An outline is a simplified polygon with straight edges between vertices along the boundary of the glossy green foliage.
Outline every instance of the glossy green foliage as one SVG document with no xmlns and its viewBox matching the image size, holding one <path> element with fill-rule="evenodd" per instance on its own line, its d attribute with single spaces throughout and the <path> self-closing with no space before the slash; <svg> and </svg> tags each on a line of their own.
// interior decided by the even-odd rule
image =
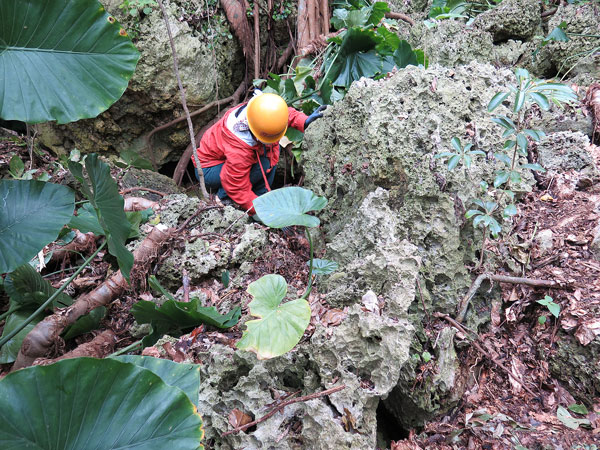
<svg viewBox="0 0 600 450">
<path fill-rule="evenodd" d="M 312 273 L 315 275 L 328 275 L 334 272 L 338 269 L 338 262 L 328 260 L 316 258 L 312 260 L 313 265 L 313 269 Z M 310 261 L 307 261 L 307 265 L 311 266 L 310 265 Z"/>
<path fill-rule="evenodd" d="M 68 222 L 74 212 L 74 193 L 69 187 L 33 180 L 0 180 L 0 246 L 0 274 L 12 271 L 32 258 L 45 246 L 55 239 L 64 225 Z"/>
<path fill-rule="evenodd" d="M 120 361 L 133 364 L 151 371 L 160 377 L 167 385 L 176 387 L 183 391 L 194 405 L 198 405 L 198 398 L 200 386 L 200 366 L 195 364 L 178 363 L 165 359 L 136 355 L 121 355 L 113 358 Z"/>
<path fill-rule="evenodd" d="M 166 383 L 156 374 L 139 366 L 110 359 L 75 358 L 64 360 L 48 366 L 34 366 L 10 374 L 0 381 L 0 447 L 7 450 L 28 448 L 86 450 L 93 449 L 100 450 L 134 448 L 149 450 L 178 449 L 202 449 L 203 424 L 195 406 L 183 391 Z"/>
<path fill-rule="evenodd" d="M 136 66 L 139 54 L 124 30 L 104 9 L 97 0 L 1 0 L 0 5 L 0 65 L 3 69 L 3 80 L 0 84 L 0 117 L 7 120 L 17 120 L 33 123 L 55 120 L 59 123 L 66 123 L 85 118 L 95 117 L 110 107 L 124 92 Z"/>
<path fill-rule="evenodd" d="M 256 353 L 258 359 L 267 359 L 282 355 L 292 349 L 301 339 L 309 323 L 311 315 L 311 310 L 307 300 L 299 299 L 282 303 L 287 293 L 287 283 L 281 275 L 270 274 L 262 277 L 249 285 L 247 290 L 254 299 L 249 303 L 250 314 L 258 319 L 245 322 L 247 328 L 243 333 L 242 337 L 237 344 L 238 348 Z"/>
<path fill-rule="evenodd" d="M 101 227 L 107 237 L 109 252 L 116 257 L 121 271 L 124 277 L 129 281 L 129 276 L 134 260 L 132 253 L 124 246 L 131 233 L 131 226 L 124 211 L 124 201 L 118 190 L 117 182 L 111 177 L 109 165 L 99 160 L 97 154 L 89 154 L 85 160 L 85 166 L 87 173 L 87 179 L 84 175 L 82 165 L 76 162 L 70 161 L 69 168 L 75 177 L 81 184 L 81 190 L 90 202 L 94 209 Z"/>
<path fill-rule="evenodd" d="M 274 228 L 280 228 L 298 225 L 309 227 L 315 227 L 320 224 L 320 220 L 316 217 L 306 214 L 312 211 L 319 211 L 325 207 L 327 203 L 326 197 L 320 197 L 316 195 L 310 190 L 294 186 L 273 190 L 263 195 L 256 198 L 253 202 L 254 207 L 258 216 L 265 225 Z"/>
<path fill-rule="evenodd" d="M 63 334 L 63 339 L 68 340 L 99 328 L 100 324 L 106 313 L 106 307 L 101 306 L 94 309 L 88 313 L 78 318 L 75 323 L 68 327 Z"/>
</svg>

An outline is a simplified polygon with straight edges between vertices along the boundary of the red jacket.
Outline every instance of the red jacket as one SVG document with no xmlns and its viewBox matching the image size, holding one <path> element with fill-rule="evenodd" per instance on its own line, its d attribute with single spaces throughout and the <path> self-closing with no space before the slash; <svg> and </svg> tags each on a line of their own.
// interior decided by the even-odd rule
<svg viewBox="0 0 600 450">
<path fill-rule="evenodd" d="M 231 200 L 238 204 L 245 210 L 251 209 L 249 214 L 255 214 L 252 203 L 257 196 L 253 191 L 249 176 L 251 167 L 258 162 L 257 154 L 263 154 L 265 144 L 258 141 L 257 145 L 251 146 L 239 138 L 226 127 L 228 117 L 237 107 L 227 112 L 222 118 L 205 132 L 196 153 L 202 167 L 207 168 L 224 163 L 220 175 L 221 183 Z M 304 125 L 307 115 L 290 107 L 288 125 L 304 133 Z M 279 161 L 279 143 L 265 145 L 272 169 Z M 265 172 L 270 172 L 270 168 Z"/>
</svg>

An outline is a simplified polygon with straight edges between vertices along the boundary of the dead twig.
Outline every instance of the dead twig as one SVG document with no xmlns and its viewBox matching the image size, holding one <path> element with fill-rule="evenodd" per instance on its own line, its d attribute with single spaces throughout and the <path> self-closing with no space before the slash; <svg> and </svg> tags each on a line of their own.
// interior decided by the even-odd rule
<svg viewBox="0 0 600 450">
<path fill-rule="evenodd" d="M 178 68 L 178 64 L 176 51 L 166 11 L 162 2 L 162 0 L 158 0 L 158 1 L 165 23 L 171 48 L 173 59 L 173 63 L 174 71 L 176 76 L 181 97 L 182 104 L 186 117 L 188 125 L 191 143 L 194 149 L 196 146 L 195 135 L 191 118 L 186 102 L 186 98 Z M 199 160 L 195 152 L 191 155 L 194 157 L 197 169 L 198 169 L 198 179 L 199 177 L 201 195 L 207 199 L 209 195 L 205 185 L 203 171 Z"/>
<path fill-rule="evenodd" d="M 522 284 L 534 287 L 538 287 L 558 289 L 562 289 L 572 287 L 569 283 L 565 283 L 558 281 L 533 279 L 484 273 L 478 276 L 473 283 L 464 298 L 460 302 L 457 309 L 457 315 L 456 319 L 459 324 L 464 320 L 470 301 L 481 285 L 483 281 L 487 279 L 492 282 L 518 284 Z"/>
<path fill-rule="evenodd" d="M 423 296 L 420 284 L 419 278 L 417 276 L 416 281 L 416 282 L 420 296 L 420 297 L 424 311 L 427 317 L 428 323 L 432 322 L 431 321 L 431 318 L 426 307 Z"/>
<path fill-rule="evenodd" d="M 505 372 L 514 380 L 518 383 L 529 393 L 534 397 L 537 398 L 538 396 L 520 380 L 507 368 L 499 361 L 493 357 L 485 350 L 481 347 L 477 341 L 479 338 L 479 336 L 472 332 L 470 333 L 475 334 L 476 337 L 470 339 L 471 344 L 484 356 L 488 357 L 494 364 Z M 433 315 L 436 317 L 441 318 L 447 321 L 455 328 L 462 333 L 467 337 L 468 335 L 467 330 L 459 323 L 446 314 L 435 312 Z"/>
<path fill-rule="evenodd" d="M 413 27 L 415 23 L 414 20 L 407 15 L 401 13 L 393 12 L 389 12 L 385 14 L 385 17 L 388 18 L 397 20 L 401 20 L 411 25 Z"/>
<path fill-rule="evenodd" d="M 307 401 L 324 396 L 329 395 L 342 390 L 347 386 L 341 385 L 336 387 L 328 389 L 323 391 L 292 399 L 284 402 L 275 407 L 264 416 L 254 421 L 247 424 L 226 432 L 222 434 L 222 437 L 243 431 L 249 428 L 265 421 L 284 408 L 284 407 L 294 403 L 303 402 Z"/>
<path fill-rule="evenodd" d="M 557 12 L 558 8 L 554 8 L 549 10 L 548 10 L 541 13 L 541 17 L 543 18 L 548 17 L 555 14 Z"/>
<path fill-rule="evenodd" d="M 200 208 L 191 215 L 181 226 L 177 228 L 176 232 L 181 233 L 189 224 L 189 223 L 201 213 L 208 210 L 221 208 L 224 206 L 220 205 L 217 205 L 213 206 L 208 206 L 201 208 Z"/>
</svg>

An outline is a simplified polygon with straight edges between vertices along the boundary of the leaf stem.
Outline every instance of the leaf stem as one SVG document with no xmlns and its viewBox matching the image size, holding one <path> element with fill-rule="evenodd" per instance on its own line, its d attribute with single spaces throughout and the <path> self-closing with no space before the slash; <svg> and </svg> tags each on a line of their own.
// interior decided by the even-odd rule
<svg viewBox="0 0 600 450">
<path fill-rule="evenodd" d="M 14 307 L 10 307 L 9 310 L 4 313 L 0 315 L 0 321 L 4 320 L 5 318 L 14 312 L 19 311 L 17 310 L 21 309 L 22 305 L 18 305 Z"/>
<path fill-rule="evenodd" d="M 305 292 L 300 299 L 306 299 L 312 290 L 313 280 L 312 271 L 313 273 L 313 243 L 311 235 L 309 229 L 305 227 L 305 233 L 309 242 L 310 250 L 310 261 L 309 265 L 308 284 L 307 288 Z"/>
<path fill-rule="evenodd" d="M 479 269 L 482 265 L 483 264 L 485 247 L 488 236 L 488 228 L 489 227 L 485 226 L 484 231 L 484 236 L 483 236 L 481 249 L 480 258 L 478 264 L 475 269 L 475 270 Z"/>
<path fill-rule="evenodd" d="M 135 342 L 126 347 L 123 348 L 109 355 L 108 358 L 109 358 L 121 355 L 121 354 L 129 352 L 135 350 L 142 345 L 143 340 L 139 340 Z"/>
<path fill-rule="evenodd" d="M 98 248 L 82 265 L 73 275 L 32 314 L 22 323 L 6 336 L 0 340 L 0 348 L 27 326 L 34 318 L 45 310 L 64 290 L 79 274 L 95 257 L 104 247 L 108 241 L 106 239 Z"/>
</svg>

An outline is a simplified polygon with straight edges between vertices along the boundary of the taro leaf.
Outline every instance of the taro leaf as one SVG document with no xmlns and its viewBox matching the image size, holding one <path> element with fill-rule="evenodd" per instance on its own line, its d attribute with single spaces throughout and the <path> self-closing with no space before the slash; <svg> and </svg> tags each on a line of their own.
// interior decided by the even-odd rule
<svg viewBox="0 0 600 450">
<path fill-rule="evenodd" d="M 365 30 L 358 28 L 350 28 L 344 35 L 338 51 L 334 55 L 331 63 L 328 62 L 323 66 L 328 67 L 329 74 L 326 78 L 332 80 L 333 86 L 342 86 L 348 89 L 352 82 L 364 76 L 369 78 L 381 72 L 383 65 L 383 58 L 375 52 L 376 46 L 382 42 L 383 38 L 371 30 Z"/>
<path fill-rule="evenodd" d="M 99 222 L 97 214 L 94 208 L 90 203 L 87 203 L 77 210 L 77 215 L 72 217 L 72 218 L 68 225 L 70 227 L 78 230 L 83 233 L 91 232 L 97 236 L 103 236 L 105 233 Z"/>
<path fill-rule="evenodd" d="M 562 406 L 559 406 L 557 410 L 557 418 L 567 427 L 571 429 L 577 430 L 579 426 L 591 427 L 591 422 L 587 419 L 580 419 L 572 417 L 568 410 Z"/>
<path fill-rule="evenodd" d="M 326 275 L 330 274 L 334 272 L 338 269 L 338 262 L 328 260 L 315 258 L 313 261 L 313 275 Z M 310 261 L 307 261 L 307 265 L 310 265 Z"/>
<path fill-rule="evenodd" d="M 63 336 L 64 340 L 68 340 L 91 331 L 98 329 L 101 321 L 104 317 L 106 313 L 106 307 L 101 306 L 92 310 L 89 314 L 79 317 L 74 324 L 67 328 Z"/>
<path fill-rule="evenodd" d="M 587 415 L 589 411 L 587 409 L 584 404 L 572 404 L 568 406 L 569 410 L 577 414 L 586 415 Z"/>
<path fill-rule="evenodd" d="M 315 195 L 312 191 L 299 187 L 294 186 L 273 190 L 256 198 L 253 202 L 256 212 L 263 223 L 268 226 L 274 228 L 280 228 L 298 225 L 309 227 L 315 227 L 320 224 L 320 220 L 316 217 L 305 214 L 311 211 L 318 211 L 324 208 L 328 202 L 325 198 Z"/>
<path fill-rule="evenodd" d="M 139 57 L 139 53 L 122 27 L 109 15 L 97 0 L 1 0 L 0 5 L 0 65 L 3 69 L 3 81 L 0 86 L 0 118 L 35 123 L 56 120 L 59 124 L 97 116 L 119 99 L 125 90 L 132 75 Z"/>
<path fill-rule="evenodd" d="M 30 264 L 25 264 L 12 271 L 6 278 L 5 290 L 11 299 L 11 303 L 25 306 L 32 305 L 37 308 L 46 301 L 49 297 L 55 293 L 57 289 L 53 288 Z M 65 307 L 70 305 L 74 302 L 71 297 L 63 292 L 57 296 L 53 303 L 53 307 Z"/>
<path fill-rule="evenodd" d="M 194 405 L 198 405 L 198 397 L 200 386 L 200 366 L 195 364 L 190 364 L 178 363 L 165 359 L 136 355 L 121 355 L 112 358 L 120 361 L 133 364 L 151 371 L 160 377 L 167 385 L 176 387 L 182 390 Z"/>
<path fill-rule="evenodd" d="M 155 275 L 152 275 L 148 277 L 148 279 L 150 287 L 156 291 L 160 292 L 162 295 L 166 296 L 168 300 L 171 300 L 175 302 L 177 301 L 158 281 Z"/>
<path fill-rule="evenodd" d="M 157 374 L 136 365 L 111 359 L 75 358 L 60 361 L 52 365 L 30 367 L 10 374 L 0 381 L 0 439 L 5 449 L 41 448 L 48 449 L 95 450 L 142 448 L 146 450 L 181 449 L 204 449 L 200 442 L 204 434 L 202 420 L 189 398 L 179 388 L 167 385 Z"/>
<path fill-rule="evenodd" d="M 205 324 L 224 329 L 234 326 L 239 320 L 241 313 L 240 307 L 233 308 L 229 313 L 222 315 L 217 311 L 215 307 L 202 307 L 198 298 L 193 298 L 188 302 L 180 302 L 168 300 L 159 307 L 154 302 L 141 300 L 132 306 L 131 311 L 138 323 L 152 323 L 153 325 L 168 326 L 168 330 L 178 330 L 195 327 Z"/>
<path fill-rule="evenodd" d="M 133 150 L 125 150 L 120 153 L 121 159 L 129 166 L 135 167 L 141 169 L 154 170 L 151 162 Z"/>
<path fill-rule="evenodd" d="M 44 316 L 43 314 L 39 314 L 35 319 L 31 321 L 17 334 L 11 339 L 4 344 L 0 350 L 0 364 L 13 363 L 16 359 L 19 351 L 26 336 Z M 13 331 L 21 326 L 35 310 L 28 308 L 13 312 L 6 320 L 1 338 L 3 338 Z"/>
<path fill-rule="evenodd" d="M 124 277 L 129 281 L 129 276 L 134 260 L 132 253 L 124 245 L 131 232 L 131 226 L 124 211 L 124 200 L 118 191 L 118 187 L 115 181 L 111 176 L 109 166 L 98 159 L 98 154 L 91 154 L 86 157 L 85 166 L 92 186 L 90 186 L 84 177 L 81 164 L 69 161 L 69 169 L 82 185 L 82 190 L 99 215 L 99 222 L 107 237 L 109 253 L 117 257 L 119 267 Z"/>
<path fill-rule="evenodd" d="M 26 263 L 32 258 L 46 245 L 53 241 L 72 216 L 74 208 L 74 192 L 68 187 L 45 182 L 30 180 L 0 180 L 0 274 L 9 272 Z"/>
<path fill-rule="evenodd" d="M 409 65 L 413 65 L 417 66 L 419 64 L 417 56 L 408 42 L 404 40 L 402 40 L 393 55 L 396 66 L 400 69 L 405 67 Z"/>
<path fill-rule="evenodd" d="M 307 300 L 299 299 L 281 304 L 287 292 L 287 283 L 281 275 L 269 274 L 255 281 L 249 285 L 247 290 L 254 299 L 249 305 L 250 314 L 260 319 L 245 322 L 247 328 L 236 345 L 240 349 L 255 352 L 258 359 L 267 359 L 282 355 L 293 348 L 301 339 L 309 323 L 311 315 L 311 310 Z"/>
</svg>

